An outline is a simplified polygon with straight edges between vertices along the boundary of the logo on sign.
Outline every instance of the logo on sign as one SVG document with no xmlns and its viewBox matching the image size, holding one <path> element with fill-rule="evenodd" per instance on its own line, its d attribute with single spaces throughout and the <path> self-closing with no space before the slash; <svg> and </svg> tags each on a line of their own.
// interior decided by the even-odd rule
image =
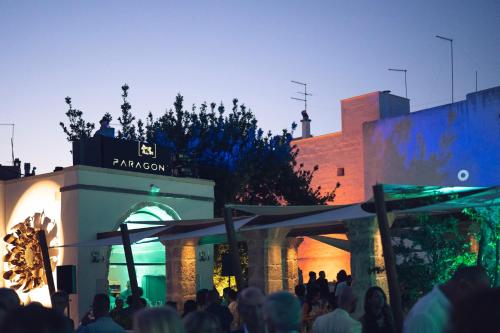
<svg viewBox="0 0 500 333">
<path fill-rule="evenodd" d="M 145 156 L 149 157 L 156 158 L 156 144 L 150 145 L 146 144 L 142 142 L 138 142 L 138 156 Z"/>
</svg>

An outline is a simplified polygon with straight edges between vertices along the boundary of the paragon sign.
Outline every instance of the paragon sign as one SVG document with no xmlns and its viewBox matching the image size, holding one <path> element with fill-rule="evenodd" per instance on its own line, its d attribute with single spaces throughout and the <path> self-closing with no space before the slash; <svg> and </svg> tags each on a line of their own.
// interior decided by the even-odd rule
<svg viewBox="0 0 500 333">
<path fill-rule="evenodd" d="M 81 140 L 73 142 L 73 164 L 76 165 L 80 164 L 107 168 L 158 174 L 165 175 L 172 175 L 172 157 L 165 149 L 154 144 L 150 144 L 142 142 L 121 140 L 97 135 L 92 139 Z"/>
</svg>

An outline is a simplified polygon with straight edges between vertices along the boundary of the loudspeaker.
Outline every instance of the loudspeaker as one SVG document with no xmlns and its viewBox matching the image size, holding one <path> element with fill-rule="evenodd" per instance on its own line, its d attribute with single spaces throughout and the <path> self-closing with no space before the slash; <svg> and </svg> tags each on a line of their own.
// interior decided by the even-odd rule
<svg viewBox="0 0 500 333">
<path fill-rule="evenodd" d="M 235 269 L 232 264 L 230 255 L 229 254 L 225 254 L 223 255 L 222 256 L 222 271 L 221 275 L 224 276 L 234 276 L 235 274 Z"/>
<path fill-rule="evenodd" d="M 57 289 L 65 292 L 69 294 L 76 294 L 76 266 L 72 265 L 64 265 L 60 266 L 57 266 L 56 270 L 57 282 Z"/>
</svg>

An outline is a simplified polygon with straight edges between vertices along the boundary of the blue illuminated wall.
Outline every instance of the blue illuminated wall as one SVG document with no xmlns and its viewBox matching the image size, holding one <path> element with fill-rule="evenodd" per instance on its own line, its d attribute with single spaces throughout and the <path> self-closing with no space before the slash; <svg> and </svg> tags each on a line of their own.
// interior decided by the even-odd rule
<svg viewBox="0 0 500 333">
<path fill-rule="evenodd" d="M 363 147 L 365 182 L 365 196 L 370 197 L 371 186 L 377 182 L 382 183 L 428 185 L 483 186 L 500 185 L 500 86 L 467 95 L 466 100 L 419 111 L 408 115 L 368 122 L 363 125 Z"/>
</svg>

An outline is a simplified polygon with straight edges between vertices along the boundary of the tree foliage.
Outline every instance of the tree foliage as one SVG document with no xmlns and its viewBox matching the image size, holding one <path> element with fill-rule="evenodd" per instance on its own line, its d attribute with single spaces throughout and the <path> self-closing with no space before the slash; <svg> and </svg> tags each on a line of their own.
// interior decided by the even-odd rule
<svg viewBox="0 0 500 333">
<path fill-rule="evenodd" d="M 59 124 L 67 136 L 67 140 L 71 142 L 76 140 L 88 138 L 92 135 L 92 131 L 93 131 L 95 127 L 94 123 L 86 122 L 83 118 L 83 113 L 81 110 L 73 108 L 70 97 L 66 97 L 65 101 L 68 106 L 68 110 L 66 114 L 69 123 L 67 127 L 62 121 Z"/>
<path fill-rule="evenodd" d="M 122 127 L 117 137 L 126 140 L 143 140 L 163 147 L 180 161 L 186 168 L 195 170 L 198 177 L 215 180 L 215 214 L 220 215 L 224 203 L 266 204 L 270 205 L 285 204 L 323 204 L 334 200 L 335 190 L 323 194 L 320 187 L 312 189 L 311 182 L 314 174 L 318 169 L 317 165 L 313 170 L 307 170 L 296 162 L 299 151 L 293 144 L 292 135 L 296 125 L 292 123 L 292 131 L 284 130 L 279 134 L 274 135 L 270 132 L 265 133 L 258 125 L 254 114 L 243 104 L 234 99 L 228 112 L 223 103 L 203 103 L 198 107 L 193 105 L 190 110 L 184 110 L 184 96 L 177 94 L 172 109 L 168 109 L 160 117 L 155 119 L 150 111 L 144 122 L 139 120 L 136 127 L 130 105 L 127 100 L 129 87 L 125 84 L 122 88 L 123 103 L 121 107 L 122 114 L 119 120 Z"/>
<path fill-rule="evenodd" d="M 127 101 L 129 85 L 125 84 L 121 87 L 122 93 L 123 102 L 121 106 L 121 115 L 118 119 L 122 129 L 118 133 L 118 138 L 128 140 L 138 140 L 138 134 L 136 134 L 136 128 L 134 124 L 135 118 L 130 111 L 132 107 L 128 100 Z M 142 131 L 142 124 L 141 129 Z"/>
<path fill-rule="evenodd" d="M 415 302 L 419 298 L 432 289 L 434 285 L 443 283 L 448 280 L 456 269 L 461 265 L 475 265 L 477 255 L 473 250 L 471 241 L 475 236 L 475 225 L 463 220 L 463 215 L 423 215 L 412 221 L 404 234 L 399 237 L 393 238 L 394 251 L 398 259 L 397 270 L 401 288 L 404 308 L 409 309 Z"/>
</svg>

